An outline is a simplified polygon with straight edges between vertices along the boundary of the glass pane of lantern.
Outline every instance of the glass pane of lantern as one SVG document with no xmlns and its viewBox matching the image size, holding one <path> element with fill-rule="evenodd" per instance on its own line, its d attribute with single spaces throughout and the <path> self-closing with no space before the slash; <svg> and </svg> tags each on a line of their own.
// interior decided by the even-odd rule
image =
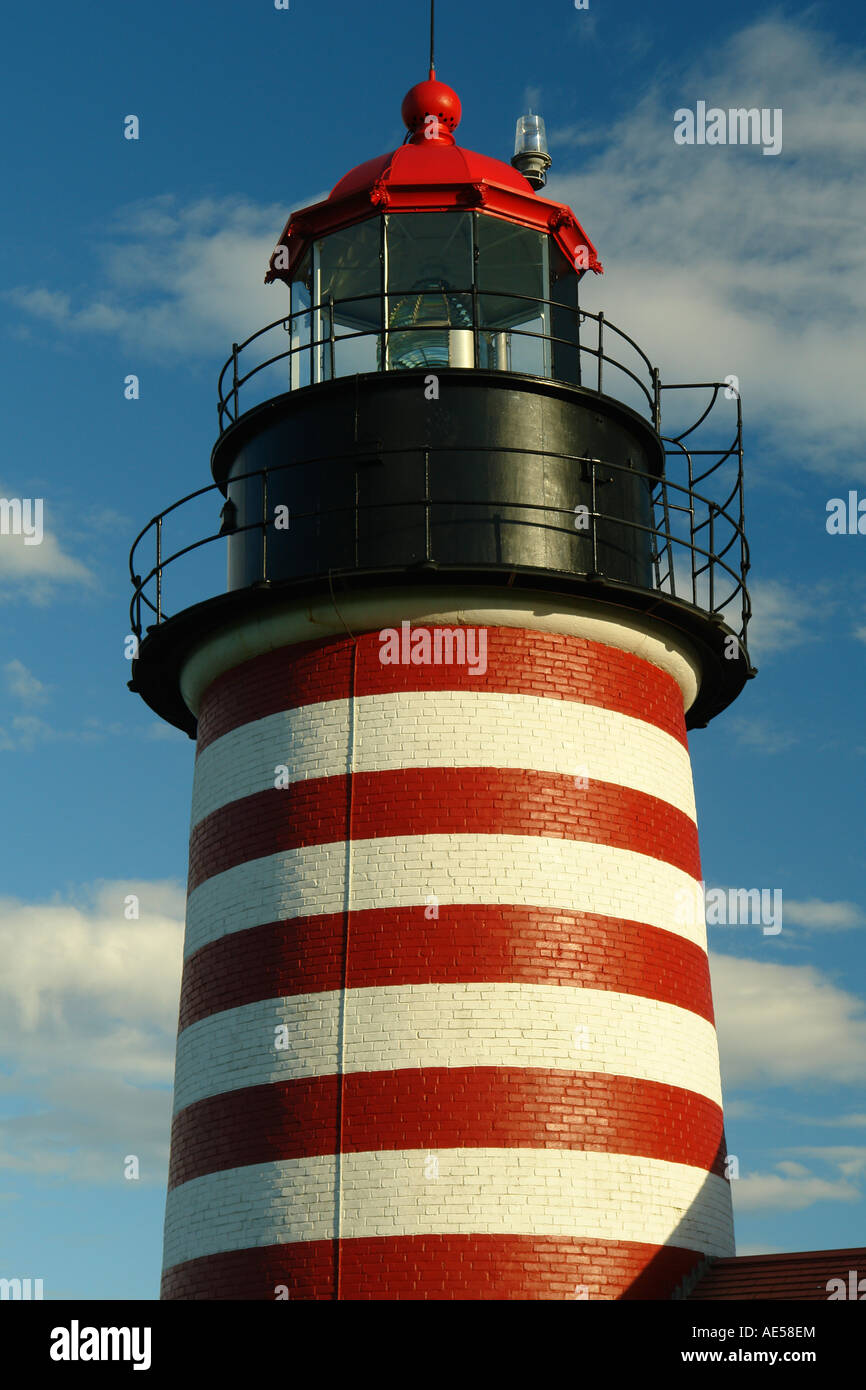
<svg viewBox="0 0 866 1390">
<path fill-rule="evenodd" d="M 539 316 L 539 304 L 509 296 L 528 296 L 530 301 L 545 300 L 548 296 L 548 281 L 546 263 L 548 237 L 544 234 L 480 213 L 477 218 L 477 280 L 479 291 L 484 292 L 479 304 L 480 323 L 488 329 L 505 329 L 513 326 L 527 324 Z"/>
<path fill-rule="evenodd" d="M 399 294 L 423 288 L 445 288 L 452 291 L 470 291 L 472 286 L 472 247 L 470 214 L 465 213 L 436 212 L 430 213 L 392 215 L 387 218 L 387 245 L 388 293 Z M 436 286 L 421 283 L 434 281 Z"/>
<path fill-rule="evenodd" d="M 293 273 L 291 285 L 290 306 L 291 310 L 290 337 L 292 352 L 290 363 L 290 388 L 295 389 L 309 385 L 311 381 L 310 343 L 311 339 L 312 263 L 311 253 L 307 251 Z"/>
<path fill-rule="evenodd" d="M 334 347 L 334 376 L 338 377 L 379 371 L 380 367 L 380 337 L 378 333 L 356 337 L 336 337 Z"/>
<path fill-rule="evenodd" d="M 311 254 L 309 249 L 294 269 L 291 285 L 291 309 L 293 313 L 311 308 L 311 297 L 312 273 L 311 268 Z"/>
<path fill-rule="evenodd" d="M 381 260 L 380 255 L 382 219 L 377 217 L 322 238 L 317 244 L 318 277 L 317 294 L 320 303 L 325 304 L 330 297 L 334 302 L 334 331 L 336 336 L 354 332 L 377 332 L 381 325 Z"/>
<path fill-rule="evenodd" d="M 508 334 L 510 345 L 511 371 L 536 376 L 547 377 L 551 376 L 549 344 L 546 321 L 542 306 L 537 306 L 533 319 L 524 319 L 519 328 L 512 329 Z"/>
<path fill-rule="evenodd" d="M 386 223 L 387 309 L 387 366 L 389 370 L 444 366 L 467 367 L 474 366 L 474 338 L 472 320 L 472 217 L 466 213 L 426 213 L 388 216 Z"/>
</svg>

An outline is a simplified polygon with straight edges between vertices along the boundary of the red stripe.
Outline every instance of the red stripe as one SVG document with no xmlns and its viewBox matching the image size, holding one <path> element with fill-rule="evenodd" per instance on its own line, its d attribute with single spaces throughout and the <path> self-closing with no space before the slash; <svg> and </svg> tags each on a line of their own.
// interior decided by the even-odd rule
<svg viewBox="0 0 866 1390">
<path fill-rule="evenodd" d="M 437 918 L 426 918 L 424 907 L 377 909 L 353 912 L 347 986 L 351 988 L 476 982 L 548 984 L 614 991 L 677 1005 L 714 1022 L 707 955 L 701 947 L 663 929 L 623 919 L 535 907 L 456 905 L 440 905 Z M 184 962 L 179 1031 L 214 1013 L 267 999 L 338 990 L 342 985 L 344 918 L 340 913 L 298 917 L 232 933 L 199 949 Z"/>
<path fill-rule="evenodd" d="M 553 837 L 629 850 L 666 862 L 701 880 L 696 822 L 679 809 L 647 793 L 610 783 L 590 781 L 588 789 L 576 788 L 574 776 L 520 769 L 454 768 L 430 767 L 354 773 L 352 779 L 351 839 L 464 834 Z M 273 788 L 233 801 L 211 813 L 196 825 L 190 839 L 189 893 L 211 876 L 256 859 L 299 848 L 343 842 L 347 839 L 349 779 L 343 775 L 294 782 L 278 790 Z"/>
<path fill-rule="evenodd" d="M 702 1168 L 724 1178 L 725 1153 L 722 1114 L 719 1105 L 696 1093 L 661 1083 L 601 1073 L 502 1067 L 426 1068 L 345 1074 L 341 1142 L 340 1146 L 339 1077 L 334 1075 L 260 1085 L 209 1097 L 184 1108 L 173 1120 L 169 1188 L 209 1173 L 251 1165 L 337 1153 L 469 1148 L 562 1149 L 632 1155 Z"/>
<path fill-rule="evenodd" d="M 356 696 L 406 691 L 466 690 L 529 695 L 589 704 L 631 715 L 666 731 L 687 747 L 682 694 L 674 678 L 644 659 L 599 642 L 566 635 L 505 627 L 488 627 L 487 631 L 487 670 L 477 675 L 466 665 L 382 665 L 379 659 L 381 644 L 378 631 L 358 636 Z M 351 684 L 351 640 L 344 638 L 330 638 L 282 648 L 247 661 L 218 677 L 204 693 L 198 718 L 198 752 L 230 730 L 275 713 L 313 703 L 349 699 Z"/>
<path fill-rule="evenodd" d="M 573 1300 L 577 1290 L 587 1289 L 589 1299 L 624 1300 L 667 1300 L 703 1258 L 700 1252 L 644 1243 L 577 1238 L 568 1239 L 522 1235 L 454 1235 L 450 1234 L 284 1244 L 217 1254 L 180 1264 L 163 1273 L 161 1299 L 275 1300 L 277 1288 L 286 1289 L 290 1300 L 329 1300 L 335 1298 L 335 1271 L 339 1254 L 341 1299 L 386 1301 Z"/>
</svg>

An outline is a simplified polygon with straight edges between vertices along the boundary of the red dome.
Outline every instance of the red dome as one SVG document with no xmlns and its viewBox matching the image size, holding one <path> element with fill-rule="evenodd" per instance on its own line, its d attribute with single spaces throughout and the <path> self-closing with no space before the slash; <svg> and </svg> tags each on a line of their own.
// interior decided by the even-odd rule
<svg viewBox="0 0 866 1390">
<path fill-rule="evenodd" d="M 596 253 L 570 208 L 539 196 L 525 177 L 509 163 L 457 146 L 452 133 L 461 118 L 461 103 L 452 88 L 432 78 L 411 88 L 402 103 L 403 118 L 412 136 L 398 149 L 363 162 L 340 179 L 326 200 L 292 214 L 272 256 L 265 282 L 291 279 L 291 273 L 311 240 L 352 225 L 383 212 L 443 211 L 473 208 L 553 235 L 571 261 L 582 247 L 582 268 L 602 272 Z"/>
<path fill-rule="evenodd" d="M 335 186 L 329 196 L 328 202 L 338 201 L 365 191 L 370 195 L 375 188 L 381 193 L 402 188 L 439 187 L 443 199 L 445 186 L 470 188 L 475 185 L 487 181 L 535 199 L 533 188 L 518 170 L 502 161 L 435 138 L 426 139 L 423 134 L 418 142 L 410 142 L 393 151 L 367 161 L 347 173 Z"/>
</svg>

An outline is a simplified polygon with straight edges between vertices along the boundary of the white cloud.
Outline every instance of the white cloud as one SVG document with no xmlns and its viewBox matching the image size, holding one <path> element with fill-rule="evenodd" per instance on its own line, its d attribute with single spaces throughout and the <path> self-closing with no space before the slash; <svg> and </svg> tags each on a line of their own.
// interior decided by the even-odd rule
<svg viewBox="0 0 866 1390">
<path fill-rule="evenodd" d="M 760 667 L 778 654 L 828 639 L 830 617 L 849 607 L 851 602 L 851 580 L 841 585 L 828 578 L 806 586 L 779 579 L 749 579 L 748 586 L 753 608 L 748 631 L 748 647 L 753 664 Z M 781 736 L 787 739 L 785 746 L 796 740 L 773 725 L 776 742 Z"/>
<path fill-rule="evenodd" d="M 863 1195 L 854 1184 L 843 1179 L 829 1180 L 812 1175 L 808 1169 L 796 1164 L 779 1163 L 777 1173 L 749 1174 L 731 1183 L 735 1214 L 759 1210 L 802 1210 L 820 1201 L 859 1202 Z"/>
<path fill-rule="evenodd" d="M 749 589 L 752 602 L 752 616 L 749 629 L 749 648 L 755 661 L 768 654 L 788 649 L 816 639 L 822 633 L 822 626 L 826 619 L 826 609 L 819 609 L 812 594 L 803 593 L 794 586 L 775 580 L 751 582 Z"/>
<path fill-rule="evenodd" d="M 738 1119 L 750 1119 L 763 1118 L 766 1112 L 764 1106 L 754 1101 L 737 1097 L 725 1103 L 725 1115 L 727 1120 Z"/>
<path fill-rule="evenodd" d="M 866 1069 L 866 1003 L 857 995 L 838 986 L 815 967 L 774 964 L 715 953 L 711 957 L 712 980 L 724 1084 L 728 1087 L 772 1085 L 799 1086 L 805 1084 L 860 1085 Z"/>
<path fill-rule="evenodd" d="M 168 742 L 187 741 L 187 734 L 173 726 L 160 722 L 154 722 L 147 725 L 143 735 L 147 740 L 157 742 Z"/>
<path fill-rule="evenodd" d="M 866 1129 L 866 1113 L 854 1111 L 843 1114 L 824 1116 L 809 1114 L 738 1096 L 725 1101 L 725 1115 L 727 1120 L 763 1120 L 772 1128 L 782 1125 L 806 1126 L 812 1128 L 855 1129 Z"/>
<path fill-rule="evenodd" d="M 155 721 L 147 724 L 129 727 L 120 721 L 105 722 L 94 718 L 87 718 L 81 726 L 69 728 L 59 727 L 36 715 L 14 715 L 5 725 L 0 725 L 0 752 L 29 751 L 48 744 L 62 742 L 89 744 L 101 743 L 110 738 L 141 739 L 151 742 L 181 741 L 188 746 L 188 736 L 174 727 Z"/>
<path fill-rule="evenodd" d="M 606 276 L 584 280 L 583 307 L 604 312 L 631 334 L 661 368 L 663 381 L 716 380 L 738 375 L 747 427 L 766 426 L 780 456 L 785 449 L 804 465 L 837 473 L 840 454 L 847 450 L 846 473 L 866 473 L 860 446 L 866 422 L 866 341 L 861 328 L 866 299 L 866 244 L 861 233 L 866 214 L 866 186 L 858 176 L 866 135 L 857 114 L 866 104 L 866 69 L 859 51 L 841 46 L 802 21 L 773 18 L 747 26 L 721 47 L 709 47 L 688 71 L 668 69 L 612 130 L 579 131 L 580 142 L 601 153 L 586 159 L 578 174 L 552 173 L 549 195 L 570 203 L 599 249 Z M 673 144 L 673 111 L 701 99 L 711 105 L 783 108 L 784 151 L 769 159 L 756 147 L 684 147 Z M 749 460 L 752 470 L 763 467 L 760 453 Z"/>
<path fill-rule="evenodd" d="M 776 1166 L 777 1170 L 788 1177 L 806 1177 L 810 1176 L 809 1169 L 802 1164 L 791 1160 L 780 1161 Z"/>
<path fill-rule="evenodd" d="M 835 1165 L 844 1176 L 850 1178 L 866 1175 L 866 1147 L 847 1145 L 845 1146 L 804 1146 L 792 1150 Z"/>
<path fill-rule="evenodd" d="M 0 544 L 0 581 L 8 581 L 21 586 L 25 594 L 28 586 L 35 585 L 34 601 L 39 602 L 48 590 L 63 582 L 89 585 L 95 582 L 93 576 L 84 564 L 65 552 L 56 536 L 46 531 L 40 545 L 27 545 L 23 535 L 4 535 Z"/>
<path fill-rule="evenodd" d="M 861 909 L 854 903 L 843 901 L 828 901 L 816 899 L 797 900 L 784 897 L 783 912 L 785 924 L 793 924 L 813 929 L 834 930 L 842 930 L 863 926 L 866 919 Z"/>
<path fill-rule="evenodd" d="M 45 742 L 54 741 L 58 736 L 58 732 L 49 724 L 37 716 L 27 715 L 14 716 L 6 725 L 0 727 L 0 751 L 29 751 Z"/>
<path fill-rule="evenodd" d="M 85 565 L 66 552 L 54 531 L 49 528 L 50 509 L 43 499 L 27 498 L 15 491 L 3 490 L 3 498 L 21 500 L 25 523 L 18 535 L 11 529 L 12 520 L 6 523 L 10 530 L 0 536 L 0 598 L 4 590 L 18 599 L 24 598 L 37 604 L 49 603 L 59 584 L 95 585 L 95 578 Z M 41 530 L 41 541 L 32 543 Z"/>
<path fill-rule="evenodd" d="M 48 699 L 47 688 L 39 679 L 35 677 L 19 659 L 13 659 L 5 663 L 3 668 L 6 679 L 7 688 L 17 698 L 30 704 L 44 703 Z"/>
<path fill-rule="evenodd" d="M 730 728 L 739 743 L 757 752 L 772 755 L 786 751 L 799 741 L 796 735 L 778 726 L 775 722 L 745 717 L 733 717 L 730 722 Z"/>
<path fill-rule="evenodd" d="M 29 318 L 43 321 L 71 335 L 90 333 L 116 337 L 139 352 L 160 357 L 196 353 L 224 360 L 232 345 L 286 312 L 286 294 L 283 285 L 267 287 L 262 283 L 269 259 L 290 209 L 278 205 L 257 206 L 242 198 L 201 199 L 186 206 L 169 194 L 121 208 L 100 253 L 102 263 L 98 290 L 82 289 L 77 296 L 45 286 L 20 286 L 6 293 L 11 302 Z M 327 196 L 321 193 L 297 202 L 299 207 Z"/>
<path fill-rule="evenodd" d="M 0 751 L 28 751 L 53 742 L 98 743 L 109 737 L 127 735 L 126 726 L 119 722 L 105 723 L 95 719 L 87 719 L 83 727 L 70 729 L 58 728 L 37 715 L 15 715 L 0 730 Z"/>
<path fill-rule="evenodd" d="M 100 883 L 70 899 L 34 904 L 0 898 L 0 950 L 5 964 L 0 984 L 0 1052 L 12 1066 L 9 1075 L 0 1076 L 0 1096 L 13 1101 L 16 1113 L 0 1122 L 0 1163 L 7 1168 L 80 1181 L 122 1181 L 122 1159 L 131 1152 L 139 1156 L 143 1182 L 164 1182 L 170 1122 L 170 1098 L 182 946 L 184 891 L 172 883 L 124 881 Z M 133 893 L 140 899 L 139 921 L 124 919 L 126 899 Z"/>
<path fill-rule="evenodd" d="M 820 1126 L 844 1128 L 866 1128 L 866 1113 L 851 1112 L 847 1114 L 833 1117 L 813 1118 L 809 1117 L 805 1122 Z"/>
</svg>

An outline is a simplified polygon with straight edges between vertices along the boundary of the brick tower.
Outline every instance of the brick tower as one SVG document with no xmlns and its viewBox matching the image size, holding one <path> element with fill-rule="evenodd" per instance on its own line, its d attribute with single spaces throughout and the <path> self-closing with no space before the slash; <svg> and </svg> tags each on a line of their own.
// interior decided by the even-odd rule
<svg viewBox="0 0 866 1390">
<path fill-rule="evenodd" d="M 686 732 L 730 704 L 749 676 L 739 399 L 727 444 L 712 423 L 725 398 L 711 382 L 697 431 L 661 434 L 667 387 L 631 338 L 578 303 L 580 280 L 602 266 L 572 211 L 540 196 L 547 161 L 536 118 L 526 119 L 512 166 L 458 147 L 459 100 L 432 73 L 404 99 L 405 144 L 347 174 L 324 202 L 293 214 L 279 240 L 266 279 L 289 286 L 288 313 L 233 351 L 222 375 L 213 486 L 156 517 L 133 547 L 133 629 L 140 635 L 142 603 L 156 618 L 142 637 L 131 684 L 157 713 L 197 739 L 162 1298 L 173 1299 L 670 1299 L 705 1257 L 734 1253 L 718 1059 L 707 962 L 695 804 Z M 228 590 L 165 616 L 164 588 L 206 540 L 228 551 Z M 222 525 L 167 554 L 166 530 L 197 506 L 222 502 Z M 138 561 L 148 539 L 156 539 L 155 564 Z"/>
</svg>

